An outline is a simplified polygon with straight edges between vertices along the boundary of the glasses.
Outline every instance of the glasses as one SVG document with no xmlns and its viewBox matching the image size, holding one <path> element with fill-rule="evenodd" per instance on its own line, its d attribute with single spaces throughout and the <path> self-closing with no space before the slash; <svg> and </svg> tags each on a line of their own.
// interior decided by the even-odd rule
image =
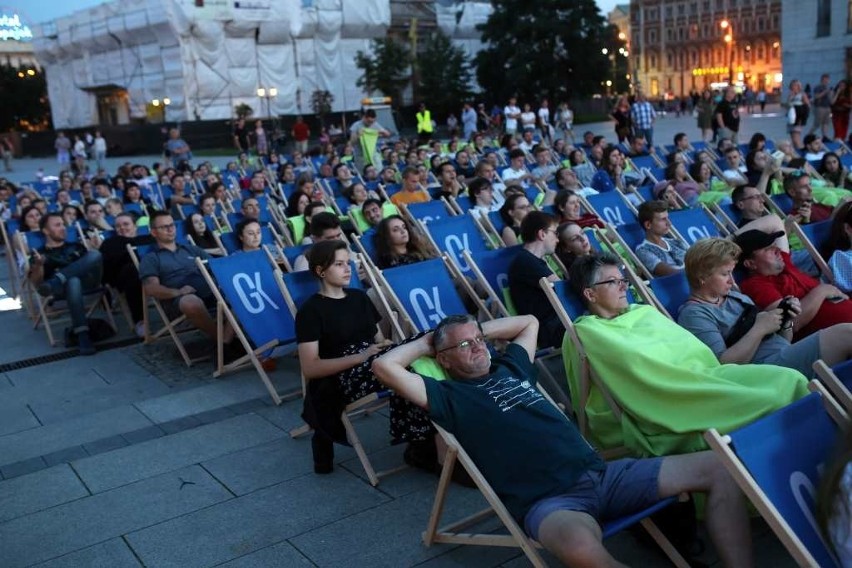
<svg viewBox="0 0 852 568">
<path fill-rule="evenodd" d="M 468 351 L 472 350 L 474 346 L 485 345 L 488 339 L 484 336 L 481 335 L 471 339 L 464 340 L 453 346 L 447 347 L 437 352 L 442 353 L 450 350 L 457 349 L 464 351 Z"/>
<path fill-rule="evenodd" d="M 173 230 L 175 229 L 175 225 L 176 224 L 172 223 L 171 224 L 167 224 L 152 228 L 155 230 Z"/>
<path fill-rule="evenodd" d="M 762 195 L 760 194 L 756 194 L 745 197 L 744 197 L 739 201 L 743 202 L 754 199 L 762 199 Z"/>
<path fill-rule="evenodd" d="M 597 286 L 618 287 L 625 287 L 629 285 L 629 280 L 625 278 L 614 278 L 611 279 L 594 283 L 592 286 Z"/>
</svg>

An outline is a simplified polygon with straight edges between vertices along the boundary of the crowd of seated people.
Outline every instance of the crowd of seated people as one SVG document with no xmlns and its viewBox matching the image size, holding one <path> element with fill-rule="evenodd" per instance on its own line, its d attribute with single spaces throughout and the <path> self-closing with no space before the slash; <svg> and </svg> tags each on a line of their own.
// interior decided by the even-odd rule
<svg viewBox="0 0 852 568">
<path fill-rule="evenodd" d="M 379 134 L 375 152 L 369 155 L 360 143 L 258 158 L 243 156 L 219 170 L 211 164 L 194 164 L 187 145 L 172 137 L 173 167 L 166 161 L 151 168 L 127 163 L 116 175 L 61 175 L 51 196 L 0 182 L 0 213 L 21 232 L 42 232 L 47 248 L 29 252 L 30 281 L 40 292 L 77 302 L 78 289 L 105 283 L 126 297 L 135 326 L 142 335 L 142 292 L 161 301 L 169 317 L 182 315 L 212 339 L 221 339 L 228 359 L 241 353 L 228 324 L 222 338 L 209 311 L 215 301 L 194 260 L 227 254 L 217 237 L 233 230 L 239 251 L 260 251 L 267 228 L 290 246 L 310 245 L 294 257 L 293 271 L 308 271 L 319 280 L 320 292 L 301 308 L 296 320 L 301 365 L 320 428 L 314 438 L 315 471 L 330 472 L 333 462 L 332 441 L 340 441 L 338 426 L 318 401 L 336 389 L 344 404 L 380 388 L 368 365 L 387 345 L 377 332 L 384 327 L 373 298 L 348 289 L 352 249 L 346 242 L 354 233 L 370 239 L 380 269 L 417 263 L 437 256 L 406 207 L 442 198 L 476 214 L 484 229 L 500 222 L 489 242 L 494 247 L 522 246 L 507 270 L 509 297 L 517 314 L 536 316 L 534 347 L 561 347 L 565 330 L 539 283 L 568 278 L 591 315 L 580 329 L 595 336 L 591 317 L 614 325 L 634 317 L 660 337 L 677 334 L 679 345 L 689 345 L 711 383 L 723 362 L 743 365 L 745 379 L 733 396 L 742 396 L 752 405 L 735 420 L 713 423 L 719 416 L 694 414 L 694 428 L 737 426 L 798 398 L 815 359 L 835 364 L 850 359 L 852 321 L 849 202 L 843 202 L 849 174 L 839 152 L 824 151 L 819 170 L 799 170 L 807 158 L 780 141 L 775 145 L 785 156 L 776 160 L 760 137 L 741 147 L 729 142 L 697 152 L 682 135 L 671 148 L 654 148 L 637 138 L 624 148 L 592 135 L 575 145 L 558 140 L 554 148 L 529 128 L 498 142 L 476 133 L 474 143 L 433 141 L 424 148 L 404 139 L 391 140 L 369 119 L 351 132 L 356 142 L 372 128 Z M 638 310 L 626 303 L 627 284 L 616 261 L 602 260 L 590 244 L 590 235 L 607 227 L 593 200 L 597 192 L 617 192 L 634 208 L 645 237 L 635 252 L 655 279 L 684 271 L 693 293 L 672 322 L 648 305 Z M 794 204 L 787 223 L 833 222 L 832 238 L 822 251 L 834 271 L 834 284 L 822 282 L 796 268 L 795 254 L 785 236 L 748 225 L 779 213 L 767 206 L 778 191 L 786 191 Z M 699 207 L 713 190 L 720 193 L 715 204 L 731 199 L 742 231 L 735 239 L 710 238 L 689 246 L 670 231 L 669 211 Z M 392 405 L 392 438 L 411 443 L 405 461 L 436 472 L 433 434 L 416 402 Z M 671 156 L 661 180 L 642 168 L 634 169 L 626 158 L 652 155 Z M 776 374 L 773 396 L 747 382 L 762 377 L 760 365 L 789 368 Z M 83 238 L 63 262 L 47 262 L 78 227 Z M 83 352 L 92 352 L 84 318 L 76 317 L 71 329 Z M 127 245 L 154 248 L 142 257 L 138 272 L 127 254 Z M 752 315 L 751 324 L 740 337 L 730 334 L 745 312 Z M 85 278 L 76 273 L 73 262 L 100 254 L 104 261 L 87 260 Z M 358 318 L 336 304 L 357 300 Z M 604 333 L 594 340 L 604 353 L 613 337 Z M 810 187 L 815 179 L 838 190 L 830 194 Z M 345 330 L 342 321 L 362 328 Z M 646 201 L 642 187 L 655 199 Z M 664 402 L 652 410 L 665 412 Z"/>
</svg>

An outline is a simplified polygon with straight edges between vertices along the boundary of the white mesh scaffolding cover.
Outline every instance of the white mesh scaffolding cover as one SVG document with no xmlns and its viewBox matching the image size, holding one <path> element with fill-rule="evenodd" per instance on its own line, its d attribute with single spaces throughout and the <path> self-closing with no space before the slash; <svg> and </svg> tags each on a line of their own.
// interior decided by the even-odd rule
<svg viewBox="0 0 852 568">
<path fill-rule="evenodd" d="M 302 0 L 264 0 L 255 3 L 257 10 L 238 9 L 232 2 L 217 2 L 215 11 L 195 7 L 195 0 L 137 0 L 132 3 L 115 0 L 55 21 L 55 35 L 46 36 L 38 30 L 34 48 L 47 73 L 55 127 L 87 126 L 96 122 L 96 98 L 92 90 L 117 86 L 128 91 L 132 117 L 145 117 L 146 106 L 152 99 L 170 98 L 169 120 L 230 118 L 235 104 L 248 103 L 258 115 L 266 115 L 266 100 L 257 97 L 257 87 L 277 87 L 277 96 L 268 101 L 273 114 L 311 113 L 309 101 L 314 89 L 328 90 L 334 97 L 333 110 L 356 110 L 363 94 L 355 85 L 360 72 L 354 65 L 356 51 L 369 49 L 369 39 L 385 36 L 391 17 L 389 0 L 315 0 L 305 9 Z"/>
</svg>

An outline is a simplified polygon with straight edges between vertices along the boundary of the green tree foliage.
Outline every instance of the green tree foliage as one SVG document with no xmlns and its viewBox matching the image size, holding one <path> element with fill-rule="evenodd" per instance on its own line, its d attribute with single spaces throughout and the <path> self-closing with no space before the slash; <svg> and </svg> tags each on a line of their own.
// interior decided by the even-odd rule
<svg viewBox="0 0 852 568">
<path fill-rule="evenodd" d="M 316 89 L 311 95 L 310 104 L 313 113 L 318 117 L 321 126 L 324 126 L 324 118 L 331 112 L 334 99 L 333 95 L 329 91 Z"/>
<path fill-rule="evenodd" d="M 237 117 L 244 119 L 252 115 L 254 111 L 251 106 L 245 103 L 240 103 L 234 107 L 234 111 Z"/>
<path fill-rule="evenodd" d="M 33 74 L 28 74 L 28 69 L 23 67 L 19 68 L 4 65 L 0 65 L 0 125 L 0 131 L 4 131 L 14 128 L 19 129 L 49 127 L 50 119 L 50 108 L 47 95 L 46 81 L 42 72 L 31 69 Z"/>
<path fill-rule="evenodd" d="M 462 102 L 471 96 L 471 90 L 473 75 L 469 58 L 463 49 L 454 46 L 449 38 L 441 32 L 435 32 L 425 42 L 423 51 L 418 55 L 417 68 L 418 87 L 416 91 L 419 99 L 423 100 L 434 114 L 444 116 L 451 112 L 459 113 Z"/>
<path fill-rule="evenodd" d="M 483 40 L 489 46 L 478 54 L 476 60 L 478 81 L 485 91 L 498 101 L 503 101 L 515 93 L 521 102 L 536 101 L 548 96 L 554 102 L 569 97 L 604 92 L 601 82 L 606 80 L 612 62 L 601 51 L 609 38 L 608 27 L 594 0 L 491 0 L 494 10 L 486 23 L 479 26 Z"/>
<path fill-rule="evenodd" d="M 356 65 L 363 73 L 356 83 L 357 86 L 371 93 L 380 93 L 393 98 L 393 104 L 399 104 L 402 90 L 408 85 L 411 76 L 410 69 L 411 62 L 408 47 L 392 38 L 384 38 L 371 41 L 371 55 L 358 50 L 355 61 Z"/>
</svg>

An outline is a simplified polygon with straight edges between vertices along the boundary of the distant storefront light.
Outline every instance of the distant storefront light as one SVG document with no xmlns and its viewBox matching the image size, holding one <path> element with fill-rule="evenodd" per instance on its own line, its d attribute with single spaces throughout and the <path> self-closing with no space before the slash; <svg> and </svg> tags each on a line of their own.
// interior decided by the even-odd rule
<svg viewBox="0 0 852 568">
<path fill-rule="evenodd" d="M 33 34 L 29 26 L 23 25 L 18 14 L 0 14 L 0 41 L 7 41 L 11 40 L 20 41 L 32 41 Z"/>
</svg>

